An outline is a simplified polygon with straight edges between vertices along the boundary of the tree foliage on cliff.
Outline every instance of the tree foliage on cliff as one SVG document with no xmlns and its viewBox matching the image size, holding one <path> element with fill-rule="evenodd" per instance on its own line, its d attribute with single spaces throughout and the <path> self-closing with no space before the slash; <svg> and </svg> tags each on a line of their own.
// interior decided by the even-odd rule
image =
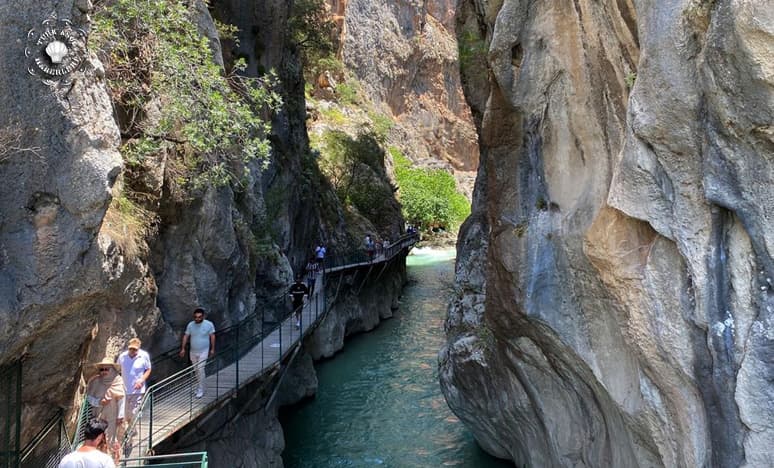
<svg viewBox="0 0 774 468">
<path fill-rule="evenodd" d="M 197 29 L 194 9 L 187 2 L 176 0 L 140 2 L 133 0 L 105 0 L 95 2 L 90 43 L 92 50 L 96 50 L 106 67 L 107 84 L 116 108 L 124 142 L 122 152 L 128 164 L 141 164 L 144 158 L 172 146 L 182 162 L 180 179 L 193 188 L 209 185 L 219 186 L 238 182 L 247 170 L 247 163 L 258 158 L 265 158 L 269 152 L 270 112 L 281 106 L 281 99 L 273 90 L 277 78 L 270 74 L 260 78 L 250 78 L 237 74 L 244 69 L 244 63 L 237 63 L 229 75 L 214 61 L 211 43 Z"/>
<path fill-rule="evenodd" d="M 325 133 L 322 139 L 322 157 L 320 164 L 322 171 L 329 179 L 340 201 L 346 206 L 352 206 L 374 223 L 391 210 L 390 206 L 394 203 L 393 192 L 387 183 L 384 168 L 384 152 L 376 135 L 368 131 L 364 131 L 353 137 L 342 131 L 332 130 Z"/>
<path fill-rule="evenodd" d="M 343 71 L 343 65 L 334 57 L 338 47 L 338 41 L 336 35 L 336 26 L 330 16 L 325 0 L 294 0 L 288 23 L 288 29 L 292 42 L 299 47 L 305 74 L 306 81 L 312 81 L 325 70 L 333 71 L 338 74 Z"/>
<path fill-rule="evenodd" d="M 403 214 L 407 222 L 426 227 L 433 227 L 456 228 L 470 213 L 470 202 L 456 188 L 455 180 L 451 174 L 439 169 L 414 168 L 409 160 L 395 148 L 389 148 L 395 165 L 395 174 L 399 189 L 399 196 L 403 209 Z"/>
</svg>

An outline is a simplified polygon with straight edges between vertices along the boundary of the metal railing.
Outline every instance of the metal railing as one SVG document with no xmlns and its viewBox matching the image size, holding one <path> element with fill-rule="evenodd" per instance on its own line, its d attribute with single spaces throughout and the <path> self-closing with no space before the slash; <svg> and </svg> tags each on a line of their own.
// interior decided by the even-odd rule
<svg viewBox="0 0 774 468">
<path fill-rule="evenodd" d="M 325 296 L 325 275 L 339 271 L 389 261 L 402 250 L 410 247 L 418 241 L 418 234 L 412 233 L 403 236 L 389 246 L 374 254 L 372 258 L 364 251 L 351 252 L 347 254 L 326 256 L 312 296 L 303 307 L 300 327 L 294 327 L 293 311 L 287 311 L 285 297 L 256 313 L 252 314 L 238 323 L 216 333 L 216 354 L 203 363 L 188 366 L 149 386 L 130 425 L 122 442 L 123 453 L 126 457 L 151 453 L 154 446 L 166 437 L 236 392 L 243 386 L 276 366 L 317 323 L 327 312 Z M 197 372 L 204 365 L 207 392 L 205 398 L 196 398 Z M 163 353 L 153 361 L 154 373 L 158 364 L 173 362 L 180 349 L 176 347 Z M 88 402 L 83 403 L 73 446 L 77 446 L 83 439 L 82 427 L 87 415 Z M 147 458 L 126 458 L 122 463 L 149 459 Z M 281 317 L 278 322 L 266 322 L 267 317 Z M 261 344 L 268 339 L 268 347 Z M 168 465 L 173 466 L 193 466 L 189 465 Z"/>
<path fill-rule="evenodd" d="M 64 416 L 64 410 L 60 408 L 56 413 L 32 439 L 25 446 L 21 451 L 20 462 L 20 467 L 41 468 L 56 468 L 61 460 L 70 450 L 70 440 L 67 433 Z"/>
<path fill-rule="evenodd" d="M 166 435 L 194 419 L 206 409 L 232 394 L 244 385 L 278 363 L 299 339 L 308 325 L 303 323 L 305 318 L 314 322 L 324 314 L 324 293 L 321 287 L 305 305 L 301 325 L 297 330 L 295 326 L 282 326 L 295 319 L 287 316 L 282 321 L 249 333 L 236 326 L 231 340 L 217 345 L 218 352 L 204 363 L 189 366 L 150 386 L 147 390 L 123 442 L 124 454 L 145 454 Z M 206 398 L 197 398 L 194 393 L 197 386 L 197 371 L 203 364 L 205 372 Z M 258 345 L 268 338 L 272 339 L 273 345 L 268 353 L 266 347 Z"/>
<path fill-rule="evenodd" d="M 370 256 L 365 249 L 358 249 L 339 254 L 334 252 L 326 256 L 324 260 L 324 271 L 333 272 L 362 265 L 381 262 L 390 260 L 400 251 L 416 243 L 419 239 L 419 233 L 415 233 L 417 232 L 403 235 L 386 247 L 374 250 L 373 256 Z"/>
<path fill-rule="evenodd" d="M 207 452 L 194 452 L 190 453 L 182 454 L 160 455 L 125 459 L 121 461 L 119 465 L 121 468 L 128 467 L 134 467 L 150 465 L 160 468 L 208 468 L 208 461 Z"/>
<path fill-rule="evenodd" d="M 76 428 L 74 432 L 73 437 L 70 443 L 70 450 L 76 450 L 85 439 L 85 424 L 92 416 L 92 408 L 85 395 L 84 394 L 80 407 L 76 424 Z"/>
</svg>

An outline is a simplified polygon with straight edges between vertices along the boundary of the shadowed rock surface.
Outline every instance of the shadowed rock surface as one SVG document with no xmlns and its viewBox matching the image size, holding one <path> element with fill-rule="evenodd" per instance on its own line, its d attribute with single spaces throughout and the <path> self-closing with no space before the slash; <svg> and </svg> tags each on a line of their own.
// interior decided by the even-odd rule
<svg viewBox="0 0 774 468">
<path fill-rule="evenodd" d="M 465 92 L 480 130 L 481 157 L 473 213 L 459 235 L 456 292 L 446 325 L 448 342 L 440 354 L 441 384 L 448 402 L 486 451 L 522 466 L 769 466 L 774 456 L 774 392 L 772 266 L 772 207 L 774 82 L 771 53 L 774 42 L 774 18 L 763 2 L 656 1 L 546 2 L 464 0 L 457 15 L 457 35 L 485 52 L 462 70 Z"/>
</svg>

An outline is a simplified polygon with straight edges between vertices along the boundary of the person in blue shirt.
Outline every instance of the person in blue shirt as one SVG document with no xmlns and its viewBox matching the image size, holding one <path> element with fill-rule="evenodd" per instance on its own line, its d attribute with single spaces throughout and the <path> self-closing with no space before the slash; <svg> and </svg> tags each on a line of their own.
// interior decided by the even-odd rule
<svg viewBox="0 0 774 468">
<path fill-rule="evenodd" d="M 197 385 L 196 398 L 200 398 L 204 395 L 205 365 L 208 358 L 214 356 L 215 352 L 215 328 L 213 323 L 205 319 L 205 311 L 201 308 L 197 308 L 194 312 L 192 321 L 188 323 L 182 339 L 181 349 L 179 353 L 180 357 L 184 357 L 186 346 L 190 340 L 190 357 L 192 364 L 196 366 L 196 375 Z"/>
</svg>

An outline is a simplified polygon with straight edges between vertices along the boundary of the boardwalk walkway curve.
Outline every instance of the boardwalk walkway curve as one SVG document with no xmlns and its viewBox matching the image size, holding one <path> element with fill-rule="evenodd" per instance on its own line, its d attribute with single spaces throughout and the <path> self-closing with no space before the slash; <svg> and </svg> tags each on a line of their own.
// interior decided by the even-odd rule
<svg viewBox="0 0 774 468">
<path fill-rule="evenodd" d="M 153 448 L 165 439 L 202 415 L 214 409 L 247 384 L 275 369 L 301 342 L 304 337 L 313 331 L 328 311 L 326 295 L 326 277 L 331 274 L 368 266 L 370 270 L 384 270 L 384 265 L 400 253 L 411 248 L 418 240 L 418 234 L 412 233 L 404 236 L 369 260 L 362 252 L 343 257 L 328 257 L 315 286 L 315 290 L 303 307 L 300 327 L 296 327 L 295 317 L 291 314 L 272 326 L 245 319 L 229 329 L 230 339 L 217 345 L 218 353 L 206 362 L 205 396 L 195 398 L 196 378 L 196 366 L 189 366 L 150 386 L 143 399 L 137 414 L 127 431 L 123 441 L 123 454 L 128 457 L 139 457 L 153 452 Z M 176 353 L 177 349 L 164 354 Z"/>
</svg>

